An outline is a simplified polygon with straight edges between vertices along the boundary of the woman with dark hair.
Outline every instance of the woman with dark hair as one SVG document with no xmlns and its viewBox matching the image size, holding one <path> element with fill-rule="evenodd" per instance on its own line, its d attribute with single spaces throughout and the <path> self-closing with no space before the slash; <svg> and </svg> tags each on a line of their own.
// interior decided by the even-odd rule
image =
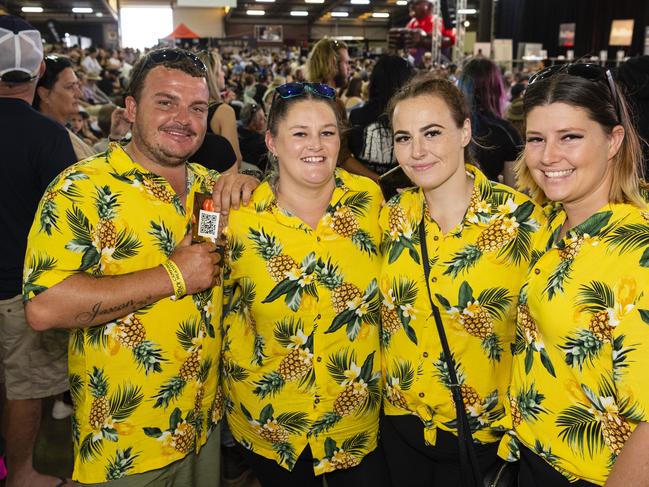
<svg viewBox="0 0 649 487">
<path fill-rule="evenodd" d="M 62 125 L 66 127 L 71 118 L 79 113 L 82 95 L 80 83 L 73 69 L 72 62 L 66 57 L 55 55 L 45 56 L 46 69 L 44 75 L 39 79 L 33 104 L 34 108 L 53 119 Z M 94 150 L 73 132 L 68 129 L 73 148 L 79 161 L 95 154 Z"/>
<path fill-rule="evenodd" d="M 290 83 L 277 87 L 269 113 L 266 140 L 274 166 L 273 174 L 254 191 L 251 203 L 230 215 L 224 286 L 230 304 L 224 308 L 223 400 L 234 439 L 245 448 L 244 456 L 263 486 L 299 487 L 322 486 L 325 478 L 329 487 L 381 487 L 388 482 L 381 450 L 377 449 L 380 402 L 380 371 L 378 276 L 380 265 L 378 215 L 383 201 L 380 190 L 374 182 L 336 167 L 340 142 L 340 125 L 332 86 L 316 83 Z"/>
<path fill-rule="evenodd" d="M 414 75 L 414 69 L 407 61 L 400 57 L 391 55 L 383 55 L 377 62 L 371 74 L 369 82 L 369 99 L 365 105 L 351 111 L 350 116 L 351 129 L 348 136 L 348 143 L 351 151 L 354 155 L 365 167 L 369 173 L 368 176 L 376 180 L 381 175 L 397 165 L 393 150 L 392 136 L 385 110 L 392 95 Z"/>
<path fill-rule="evenodd" d="M 645 346 L 649 341 L 649 270 L 647 266 L 649 228 L 647 207 L 642 194 L 640 145 L 625 100 L 609 71 L 598 65 L 577 64 L 547 68 L 533 76 L 523 98 L 526 121 L 526 146 L 517 166 L 518 182 L 540 203 L 547 203 L 545 221 L 533 245 L 534 264 L 520 293 L 509 404 L 515 433 L 512 445 L 521 455 L 520 485 L 524 487 L 547 486 L 588 486 L 629 487 L 646 486 L 649 460 L 649 391 L 646 378 L 649 361 Z"/>
<path fill-rule="evenodd" d="M 523 143 L 520 136 L 512 124 L 503 118 L 506 96 L 501 73 L 499 67 L 489 59 L 483 58 L 473 58 L 464 67 L 459 82 L 459 86 L 470 107 L 474 141 L 471 147 L 477 162 L 488 178 L 493 181 L 501 181 L 511 187 L 515 187 L 515 182 L 513 168 Z"/>
<path fill-rule="evenodd" d="M 381 422 L 382 441 L 393 485 L 403 487 L 453 486 L 476 487 L 483 484 L 478 479 L 464 477 L 471 472 L 459 446 L 472 444 L 482 474 L 502 467 L 497 453 L 507 420 L 506 403 L 512 356 L 509 349 L 514 337 L 516 300 L 530 261 L 530 243 L 541 215 L 529 198 L 504 185 L 492 182 L 473 164 L 468 148 L 471 138 L 470 113 L 459 89 L 450 81 L 427 75 L 415 78 L 393 96 L 387 111 L 392 124 L 395 157 L 415 186 L 392 198 L 380 213 L 383 259 L 380 278 L 384 393 L 384 416 Z M 444 330 L 450 353 L 445 354 L 432 306 L 438 307 L 441 326 Z M 459 396 L 452 396 L 453 384 L 459 384 Z M 463 408 L 468 424 L 458 415 Z M 470 430 L 471 440 L 460 433 Z"/>
<path fill-rule="evenodd" d="M 359 76 L 353 76 L 350 80 L 347 88 L 342 98 L 345 104 L 345 107 L 348 113 L 353 109 L 358 107 L 363 104 L 362 93 L 363 79 Z"/>
</svg>

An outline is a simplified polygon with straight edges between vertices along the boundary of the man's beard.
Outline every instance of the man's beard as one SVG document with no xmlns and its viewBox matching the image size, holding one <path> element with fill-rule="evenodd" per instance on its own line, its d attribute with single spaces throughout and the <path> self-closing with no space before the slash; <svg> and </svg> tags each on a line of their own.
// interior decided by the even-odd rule
<svg viewBox="0 0 649 487">
<path fill-rule="evenodd" d="M 134 140 L 142 152 L 146 154 L 151 159 L 161 166 L 170 168 L 177 167 L 187 162 L 188 158 L 192 156 L 199 148 L 200 144 L 196 145 L 193 149 L 181 154 L 175 153 L 168 150 L 164 146 L 151 144 L 150 141 L 140 135 L 143 132 L 136 129 L 133 134 Z M 196 133 L 189 129 L 183 128 L 178 129 L 192 135 Z"/>
</svg>

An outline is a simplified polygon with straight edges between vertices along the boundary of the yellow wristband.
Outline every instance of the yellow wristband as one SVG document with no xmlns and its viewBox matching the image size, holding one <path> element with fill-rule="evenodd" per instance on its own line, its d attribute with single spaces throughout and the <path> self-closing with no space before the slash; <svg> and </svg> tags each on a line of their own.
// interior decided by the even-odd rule
<svg viewBox="0 0 649 487">
<path fill-rule="evenodd" d="M 174 296 L 177 300 L 182 297 L 186 294 L 186 285 L 184 279 L 180 270 L 176 264 L 172 260 L 168 260 L 162 264 L 163 267 L 166 271 L 171 281 L 173 288 L 174 292 Z"/>
</svg>

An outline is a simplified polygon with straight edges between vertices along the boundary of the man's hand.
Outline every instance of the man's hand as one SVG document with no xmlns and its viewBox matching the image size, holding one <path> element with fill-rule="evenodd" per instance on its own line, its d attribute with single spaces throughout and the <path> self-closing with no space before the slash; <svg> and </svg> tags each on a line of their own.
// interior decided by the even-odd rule
<svg viewBox="0 0 649 487">
<path fill-rule="evenodd" d="M 204 290 L 213 286 L 220 276 L 222 256 L 216 251 L 216 244 L 209 242 L 191 245 L 191 236 L 189 233 L 178 245 L 170 257 L 180 270 L 184 279 L 186 288 L 186 294 L 193 294 Z"/>
<path fill-rule="evenodd" d="M 223 215 L 227 215 L 230 208 L 238 209 L 241 202 L 245 207 L 248 203 L 252 192 L 260 183 L 255 177 L 237 173 L 223 173 L 217 180 L 214 186 L 212 196 L 214 202 L 215 210 Z"/>
</svg>

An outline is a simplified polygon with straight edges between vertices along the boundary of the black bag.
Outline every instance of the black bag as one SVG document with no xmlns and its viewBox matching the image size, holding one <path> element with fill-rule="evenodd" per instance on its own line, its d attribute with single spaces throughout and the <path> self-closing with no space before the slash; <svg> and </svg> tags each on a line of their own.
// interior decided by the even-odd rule
<svg viewBox="0 0 649 487">
<path fill-rule="evenodd" d="M 459 457 L 461 469 L 460 473 L 462 482 L 465 487 L 516 487 L 518 483 L 518 462 L 503 462 L 483 475 L 480 470 L 475 451 L 470 427 L 464 407 L 461 390 L 454 365 L 451 360 L 451 354 L 438 307 L 434 304 L 430 287 L 430 266 L 427 249 L 424 218 L 422 218 L 419 227 L 420 244 L 422 253 L 422 262 L 429 299 L 452 384 L 451 391 L 456 410 L 458 437 Z"/>
</svg>

